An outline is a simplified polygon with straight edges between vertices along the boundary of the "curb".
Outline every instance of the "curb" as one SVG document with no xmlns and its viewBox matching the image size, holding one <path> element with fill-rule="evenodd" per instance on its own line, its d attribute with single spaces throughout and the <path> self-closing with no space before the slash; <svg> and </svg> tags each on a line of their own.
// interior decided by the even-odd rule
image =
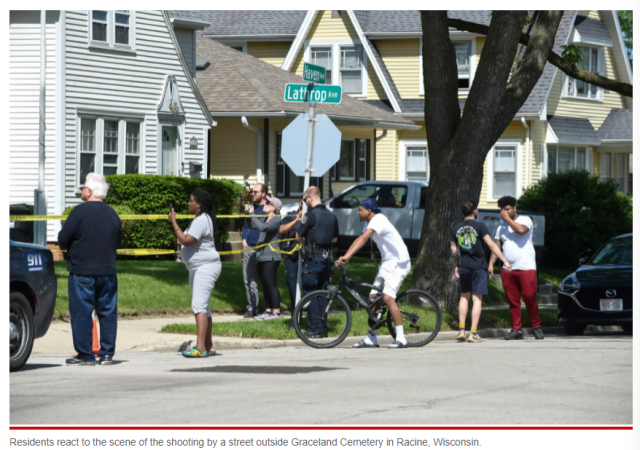
<svg viewBox="0 0 640 450">
<path fill-rule="evenodd" d="M 287 340 L 272 340 L 237 338 L 219 338 L 213 337 L 213 344 L 216 350 L 245 349 L 260 349 L 284 347 L 299 347 L 310 348 L 299 339 Z M 153 351 L 160 352 L 181 352 L 190 348 L 195 344 L 195 340 L 191 339 L 186 341 L 177 341 L 166 344 L 150 346 L 137 350 L 147 352 Z M 477 331 L 481 338 L 504 338 L 512 329 L 486 329 Z M 556 327 L 543 327 L 542 329 L 545 336 L 562 336 L 566 335 L 564 327 L 558 326 Z M 438 341 L 448 341 L 455 342 L 456 331 L 439 332 L 433 342 Z M 348 336 L 338 347 L 348 347 L 362 340 L 363 336 Z M 618 331 L 618 327 L 608 326 L 588 326 L 586 331 Z M 394 340 L 390 335 L 379 336 L 379 342 L 380 346 L 388 345 Z M 524 336 L 533 337 L 533 328 L 522 328 Z"/>
</svg>

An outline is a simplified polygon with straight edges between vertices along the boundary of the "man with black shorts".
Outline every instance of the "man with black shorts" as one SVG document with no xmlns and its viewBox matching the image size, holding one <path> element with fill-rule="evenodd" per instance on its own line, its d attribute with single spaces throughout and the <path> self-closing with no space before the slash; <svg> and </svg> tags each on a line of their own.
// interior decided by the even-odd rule
<svg viewBox="0 0 640 450">
<path fill-rule="evenodd" d="M 455 253 L 460 250 L 459 266 L 457 270 L 461 285 L 461 297 L 459 305 L 459 332 L 456 339 L 473 343 L 477 343 L 483 341 L 477 333 L 477 328 L 481 312 L 481 303 L 483 295 L 488 295 L 488 276 L 487 263 L 483 243 L 499 258 L 503 261 L 506 270 L 510 272 L 511 266 L 498 247 L 491 238 L 485 224 L 476 220 L 478 215 L 477 202 L 467 201 L 462 206 L 462 211 L 465 219 L 451 229 L 451 252 Z M 465 334 L 465 320 L 467 315 L 469 299 L 473 293 L 473 300 L 471 332 L 467 340 Z"/>
</svg>

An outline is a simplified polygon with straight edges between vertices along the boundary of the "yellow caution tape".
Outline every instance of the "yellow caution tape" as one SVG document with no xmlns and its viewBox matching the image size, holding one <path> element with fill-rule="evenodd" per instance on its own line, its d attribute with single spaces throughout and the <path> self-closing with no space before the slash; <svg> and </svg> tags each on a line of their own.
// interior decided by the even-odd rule
<svg viewBox="0 0 640 450">
<path fill-rule="evenodd" d="M 116 253 L 120 255 L 139 256 L 144 256 L 165 255 L 181 253 L 179 251 L 168 249 L 118 249 Z M 242 253 L 247 251 L 259 249 L 268 245 L 274 252 L 291 255 L 303 247 L 300 243 L 295 246 L 293 250 L 287 252 L 273 248 L 272 244 L 295 240 L 293 237 L 259 245 L 254 247 L 244 248 L 240 250 L 224 251 L 219 251 L 218 254 L 223 255 L 229 255 Z M 55 249 L 51 249 L 52 252 L 66 252 L 66 250 Z"/>
<path fill-rule="evenodd" d="M 10 221 L 23 221 L 27 222 L 40 221 L 48 221 L 67 220 L 68 216 L 64 215 L 10 215 Z M 120 220 L 168 220 L 168 215 L 120 215 Z M 234 215 L 217 215 L 217 218 L 225 219 L 226 218 L 239 218 L 262 217 L 269 217 L 269 215 L 243 215 L 238 214 Z M 195 215 L 181 214 L 176 216 L 176 219 L 191 219 L 195 218 Z M 294 216 L 296 215 L 280 215 L 280 217 Z"/>
</svg>

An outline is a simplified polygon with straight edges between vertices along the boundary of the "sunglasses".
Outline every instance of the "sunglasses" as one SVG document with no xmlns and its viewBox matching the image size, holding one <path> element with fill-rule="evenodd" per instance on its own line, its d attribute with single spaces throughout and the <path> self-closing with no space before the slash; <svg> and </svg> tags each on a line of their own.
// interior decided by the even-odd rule
<svg viewBox="0 0 640 450">
<path fill-rule="evenodd" d="M 307 202 L 305 201 L 307 200 L 311 197 L 303 197 L 302 200 L 303 202 Z"/>
</svg>

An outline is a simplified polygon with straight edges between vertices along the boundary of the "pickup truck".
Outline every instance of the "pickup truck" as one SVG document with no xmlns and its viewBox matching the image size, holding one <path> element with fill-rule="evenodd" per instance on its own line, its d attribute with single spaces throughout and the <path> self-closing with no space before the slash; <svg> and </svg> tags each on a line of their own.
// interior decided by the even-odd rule
<svg viewBox="0 0 640 450">
<path fill-rule="evenodd" d="M 407 181 L 367 181 L 357 183 L 341 192 L 337 195 L 323 202 L 338 218 L 340 233 L 337 244 L 338 250 L 346 250 L 351 244 L 362 232 L 364 224 L 360 222 L 356 212 L 360 202 L 368 198 L 372 198 L 376 200 L 383 213 L 393 224 L 403 238 L 412 257 L 416 255 L 424 216 L 424 206 L 428 187 L 426 183 Z M 520 214 L 530 216 L 533 222 L 533 242 L 538 252 L 544 245 L 545 217 L 541 213 L 518 211 Z M 479 209 L 478 220 L 485 223 L 493 239 L 498 225 L 502 222 L 499 209 Z M 289 204 L 282 207 L 282 214 L 294 213 L 297 208 L 297 204 Z M 446 233 L 451 230 L 441 230 Z M 462 212 L 459 219 L 462 220 Z"/>
</svg>

